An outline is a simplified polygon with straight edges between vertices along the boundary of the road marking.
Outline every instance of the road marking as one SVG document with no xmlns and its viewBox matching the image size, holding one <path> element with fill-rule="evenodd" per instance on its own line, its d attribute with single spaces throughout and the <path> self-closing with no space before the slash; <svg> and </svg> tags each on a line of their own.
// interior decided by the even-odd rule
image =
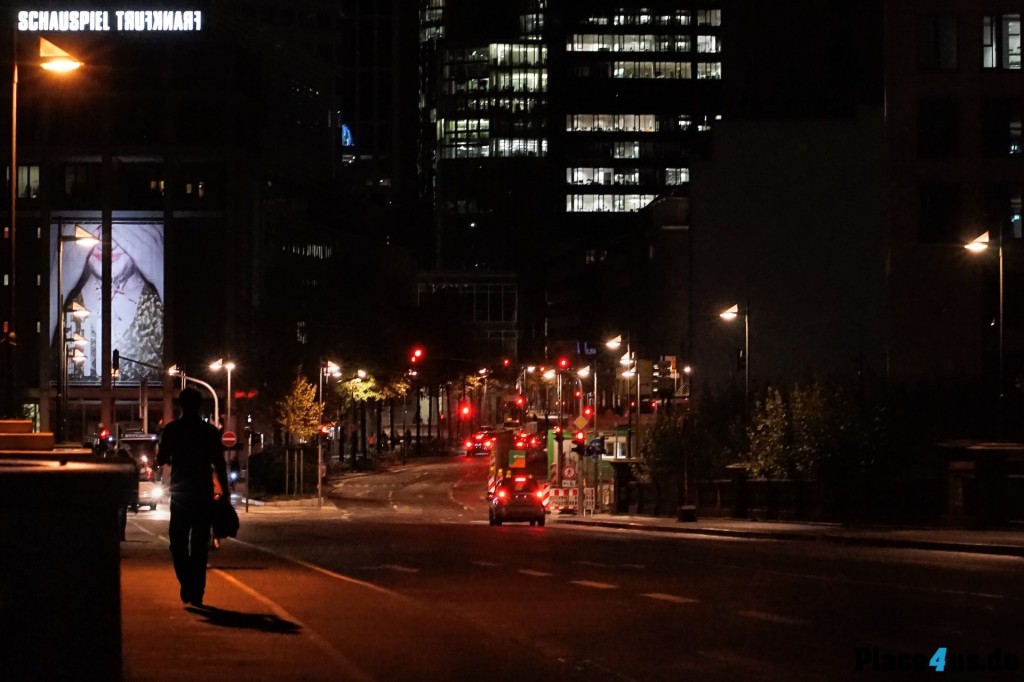
<svg viewBox="0 0 1024 682">
<path fill-rule="evenodd" d="M 574 580 L 569 582 L 577 585 L 599 589 L 618 589 L 617 585 L 602 582 L 583 580 L 578 581 Z"/>
<path fill-rule="evenodd" d="M 477 566 L 484 567 L 497 567 L 501 566 L 501 564 L 488 561 L 473 561 L 472 564 Z"/>
<path fill-rule="evenodd" d="M 343 669 L 345 677 L 363 682 L 371 682 L 376 679 L 360 668 L 351 660 L 308 626 L 281 606 L 226 572 L 220 569 L 212 569 L 212 571 L 271 610 L 277 617 L 295 624 L 301 628 L 303 634 L 307 637 L 330 658 Z"/>
<path fill-rule="evenodd" d="M 529 569 L 519 569 L 517 572 L 521 574 L 533 577 L 549 577 L 553 575 L 552 573 L 540 571 Z"/>
<path fill-rule="evenodd" d="M 389 564 L 385 565 L 382 565 L 381 568 L 389 569 L 397 572 L 406 573 L 418 573 L 420 569 L 416 568 L 411 568 L 399 565 L 393 564 Z"/>
<path fill-rule="evenodd" d="M 598 562 L 584 560 L 574 561 L 571 563 L 582 566 L 605 568 L 620 568 L 641 569 L 645 568 L 645 565 L 635 564 L 609 564 Z"/>
<path fill-rule="evenodd" d="M 754 610 L 740 612 L 740 615 L 747 617 L 770 622 L 792 625 L 808 624 L 808 621 Z"/>
<path fill-rule="evenodd" d="M 660 593 L 646 593 L 640 595 L 648 598 L 663 601 L 679 604 L 686 604 L 698 602 L 699 600 L 691 598 L 680 597 L 675 595 Z"/>
</svg>

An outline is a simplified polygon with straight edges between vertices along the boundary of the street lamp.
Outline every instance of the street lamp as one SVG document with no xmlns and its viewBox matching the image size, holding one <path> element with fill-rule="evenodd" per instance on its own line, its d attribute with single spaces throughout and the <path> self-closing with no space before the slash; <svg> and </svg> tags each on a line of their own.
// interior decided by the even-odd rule
<svg viewBox="0 0 1024 682">
<path fill-rule="evenodd" d="M 166 369 L 168 376 L 180 376 L 181 380 L 181 388 L 185 387 L 186 382 L 190 382 L 202 386 L 208 390 L 212 397 L 214 408 L 214 413 L 213 420 L 214 424 L 219 424 L 219 402 L 217 394 L 211 385 L 205 382 L 186 375 L 177 365 L 172 365 Z"/>
<path fill-rule="evenodd" d="M 341 374 L 341 370 L 339 365 L 329 360 L 327 361 L 321 361 L 318 385 L 318 399 L 320 406 L 320 419 L 322 422 L 325 403 L 323 393 L 323 385 L 325 377 L 333 376 L 338 378 Z M 317 508 L 321 510 L 323 496 L 322 492 L 323 470 L 322 439 L 322 433 L 318 427 L 317 438 L 318 471 L 317 494 Z"/>
<path fill-rule="evenodd" d="M 744 321 L 744 349 L 743 354 L 744 376 L 744 387 L 745 405 L 749 411 L 749 370 L 750 366 L 749 359 L 749 299 L 742 313 Z M 728 322 L 735 320 L 740 314 L 739 305 L 735 304 L 719 314 L 719 317 Z"/>
<path fill-rule="evenodd" d="M 18 176 L 17 153 L 17 98 L 19 77 L 18 70 L 17 39 L 14 43 L 12 87 L 11 122 L 10 206 L 9 238 L 10 258 L 9 270 L 10 286 L 10 297 L 8 319 L 4 321 L 3 330 L 9 361 L 8 379 L 9 383 L 8 408 L 12 416 L 17 409 L 17 382 L 15 378 L 18 372 L 14 349 L 17 340 L 16 331 L 16 225 Z M 44 38 L 40 38 L 39 47 L 40 66 L 45 70 L 58 73 L 73 71 L 83 64 Z M 63 309 L 59 308 L 58 312 L 63 319 Z M 63 421 L 58 425 L 63 433 Z M 62 353 L 61 363 L 66 363 Z M 61 414 L 60 421 L 65 418 Z"/>
<path fill-rule="evenodd" d="M 998 365 L 997 388 L 997 434 L 1001 436 L 1004 404 L 1004 280 L 1003 237 L 1002 224 L 1000 223 L 997 248 L 998 270 Z M 988 249 L 990 242 L 990 231 L 986 231 L 963 246 L 973 253 L 981 253 Z"/>
<path fill-rule="evenodd" d="M 225 407 L 225 431 L 232 431 L 231 408 L 231 382 L 232 372 L 236 365 L 231 361 L 225 361 L 221 358 L 209 365 L 211 370 L 218 371 L 225 369 L 227 373 L 226 402 Z"/>
<path fill-rule="evenodd" d="M 93 246 L 99 241 L 93 234 L 76 224 L 72 235 L 63 235 L 63 222 L 58 225 L 57 300 L 59 344 L 58 393 L 57 407 L 58 411 L 56 440 L 61 443 L 66 441 L 68 366 L 68 342 L 72 341 L 78 350 L 85 345 L 85 337 L 76 333 L 74 339 L 67 336 L 72 330 L 66 326 L 66 314 L 70 313 L 78 319 L 84 319 L 90 312 L 78 302 L 73 302 L 70 311 L 66 306 L 63 290 L 63 248 L 65 243 L 72 242 L 85 246 Z"/>
</svg>

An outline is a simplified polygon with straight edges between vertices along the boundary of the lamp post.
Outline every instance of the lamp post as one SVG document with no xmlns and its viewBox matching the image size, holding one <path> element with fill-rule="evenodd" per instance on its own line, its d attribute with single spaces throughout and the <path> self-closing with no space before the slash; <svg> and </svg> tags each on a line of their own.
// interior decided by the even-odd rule
<svg viewBox="0 0 1024 682">
<path fill-rule="evenodd" d="M 219 401 L 216 392 L 210 384 L 187 375 L 179 369 L 177 365 L 173 365 L 167 369 L 167 374 L 171 376 L 180 376 L 182 389 L 187 381 L 202 386 L 208 390 L 212 398 L 214 406 L 214 423 L 219 425 Z"/>
<path fill-rule="evenodd" d="M 318 399 L 320 406 L 320 419 L 322 422 L 325 403 L 323 393 L 323 385 L 325 377 L 333 376 L 338 377 L 341 373 L 340 366 L 333 362 L 329 361 L 321 361 L 319 373 L 318 390 Z M 318 427 L 317 440 L 318 470 L 317 495 L 317 508 L 322 509 L 323 454 L 322 456 L 322 433 Z"/>
<path fill-rule="evenodd" d="M 1003 236 L 1002 223 L 1000 223 L 998 235 L 997 253 L 998 265 L 998 364 L 997 387 L 997 419 L 996 428 L 998 437 L 1002 435 L 1002 427 L 1005 395 L 1004 384 L 1004 281 Z M 986 231 L 970 242 L 963 246 L 973 253 L 979 253 L 988 249 L 990 240 L 990 233 Z"/>
<path fill-rule="evenodd" d="M 3 326 L 3 336 L 9 363 L 8 371 L 9 393 L 6 397 L 8 402 L 7 409 L 13 417 L 17 411 L 17 364 L 14 354 L 14 348 L 17 340 L 16 329 L 16 227 L 18 176 L 17 153 L 17 112 L 19 73 L 19 61 L 17 51 L 17 40 L 14 39 L 12 60 L 13 66 L 11 108 L 11 143 L 10 190 L 9 243 L 10 261 L 9 265 L 10 295 L 8 314 Z M 45 70 L 58 73 L 73 71 L 83 64 L 78 61 L 46 39 L 40 37 L 39 48 L 40 66 Z M 63 308 L 57 310 L 63 319 Z M 58 425 L 63 432 L 63 423 Z M 62 414 L 59 419 L 65 419 Z"/>
<path fill-rule="evenodd" d="M 231 415 L 231 397 L 232 399 L 231 388 L 232 372 L 236 365 L 231 361 L 224 361 L 222 358 L 209 365 L 210 369 L 215 371 L 226 370 L 227 376 L 225 412 L 225 430 L 229 431 L 233 430 Z"/>
<path fill-rule="evenodd" d="M 67 313 L 63 290 L 63 248 L 65 243 L 72 242 L 87 246 L 93 246 L 99 241 L 96 237 L 80 226 L 76 224 L 72 235 L 64 236 L 63 231 L 63 222 L 58 224 L 57 300 L 58 323 L 56 331 L 59 335 L 59 353 L 57 409 L 57 425 L 56 441 L 61 443 L 67 440 L 67 427 L 68 341 L 72 341 L 77 348 L 84 344 L 85 339 L 78 333 L 75 338 L 69 339 L 67 335 L 71 331 L 66 325 L 65 317 Z M 76 302 L 77 309 L 71 313 L 81 320 L 90 312 Z"/>
<path fill-rule="evenodd" d="M 749 358 L 749 298 L 742 313 L 744 321 L 744 390 L 745 406 L 749 413 L 749 371 L 750 367 Z M 735 304 L 718 315 L 723 319 L 730 322 L 736 319 L 740 314 L 739 305 Z"/>
</svg>

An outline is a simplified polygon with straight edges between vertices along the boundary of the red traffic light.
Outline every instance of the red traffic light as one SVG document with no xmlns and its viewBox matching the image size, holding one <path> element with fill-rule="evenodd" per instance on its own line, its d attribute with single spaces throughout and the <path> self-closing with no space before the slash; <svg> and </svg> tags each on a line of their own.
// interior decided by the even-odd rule
<svg viewBox="0 0 1024 682">
<path fill-rule="evenodd" d="M 510 365 L 510 359 L 508 358 L 504 358 L 502 362 L 502 365 L 505 367 L 509 367 Z"/>
<path fill-rule="evenodd" d="M 581 430 L 576 432 L 574 436 L 574 441 L 581 444 L 585 442 L 585 432 Z"/>
<path fill-rule="evenodd" d="M 471 406 L 468 404 L 463 404 L 460 408 L 459 412 L 461 417 L 466 418 L 471 415 Z"/>
<path fill-rule="evenodd" d="M 420 347 L 416 347 L 412 349 L 410 360 L 413 364 L 424 357 L 424 350 Z"/>
<path fill-rule="evenodd" d="M 566 357 L 561 357 L 558 361 L 558 367 L 561 369 L 567 369 L 569 366 L 569 361 Z"/>
<path fill-rule="evenodd" d="M 522 407 L 526 405 L 526 400 L 524 396 L 520 395 L 515 397 L 515 403 L 518 407 Z"/>
<path fill-rule="evenodd" d="M 588 419 L 592 417 L 594 413 L 594 408 L 588 405 L 583 407 L 583 416 Z"/>
<path fill-rule="evenodd" d="M 328 425 L 321 425 L 319 430 L 321 434 L 326 435 L 330 433 L 331 429 L 332 428 Z"/>
</svg>

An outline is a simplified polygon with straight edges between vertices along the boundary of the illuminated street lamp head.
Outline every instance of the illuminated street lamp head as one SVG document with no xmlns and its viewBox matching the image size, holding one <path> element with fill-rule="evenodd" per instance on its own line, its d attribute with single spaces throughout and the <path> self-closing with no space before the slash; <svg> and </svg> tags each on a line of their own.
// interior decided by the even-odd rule
<svg viewBox="0 0 1024 682">
<path fill-rule="evenodd" d="M 617 350 L 621 345 L 622 339 L 620 334 L 612 339 L 609 340 L 605 343 L 606 347 L 612 350 Z"/>
<path fill-rule="evenodd" d="M 84 319 L 90 315 L 90 311 L 84 306 L 76 301 L 73 301 L 67 308 L 67 312 L 71 313 L 73 317 L 80 320 Z"/>
<path fill-rule="evenodd" d="M 365 370 L 359 369 L 356 374 L 359 379 L 363 379 L 367 377 L 367 373 Z"/>
<path fill-rule="evenodd" d="M 84 228 L 76 224 L 74 230 L 74 235 L 72 238 L 76 243 L 85 246 L 93 246 L 99 243 L 99 239 L 94 235 Z"/>
<path fill-rule="evenodd" d="M 557 374 L 556 370 L 552 369 L 548 369 L 550 370 L 545 371 L 543 375 L 544 378 L 549 380 L 554 378 Z"/>
<path fill-rule="evenodd" d="M 590 376 L 591 369 L 589 365 L 578 370 L 577 375 L 583 378 Z"/>
<path fill-rule="evenodd" d="M 693 369 L 690 365 L 687 365 L 683 367 L 683 373 L 688 375 L 692 373 Z"/>
<path fill-rule="evenodd" d="M 325 372 L 330 375 L 336 377 L 340 375 L 341 369 L 339 365 L 331 361 L 327 361 L 325 367 Z"/>
<path fill-rule="evenodd" d="M 620 364 L 627 367 L 632 364 L 631 352 L 626 352 L 620 359 Z"/>
<path fill-rule="evenodd" d="M 167 368 L 167 374 L 171 376 L 177 376 L 180 372 L 180 371 L 177 365 L 172 365 Z"/>
<path fill-rule="evenodd" d="M 40 48 L 39 53 L 42 60 L 41 65 L 43 69 L 55 72 L 67 72 L 75 70 L 84 65 L 68 53 L 44 38 L 40 38 Z"/>
<path fill-rule="evenodd" d="M 989 247 L 990 235 L 988 231 L 986 231 L 971 241 L 964 245 L 964 248 L 972 252 L 977 253 L 984 251 Z"/>
<path fill-rule="evenodd" d="M 728 309 L 720 313 L 719 317 L 727 321 L 731 321 L 737 318 L 739 314 L 738 304 L 735 304 Z"/>
</svg>

